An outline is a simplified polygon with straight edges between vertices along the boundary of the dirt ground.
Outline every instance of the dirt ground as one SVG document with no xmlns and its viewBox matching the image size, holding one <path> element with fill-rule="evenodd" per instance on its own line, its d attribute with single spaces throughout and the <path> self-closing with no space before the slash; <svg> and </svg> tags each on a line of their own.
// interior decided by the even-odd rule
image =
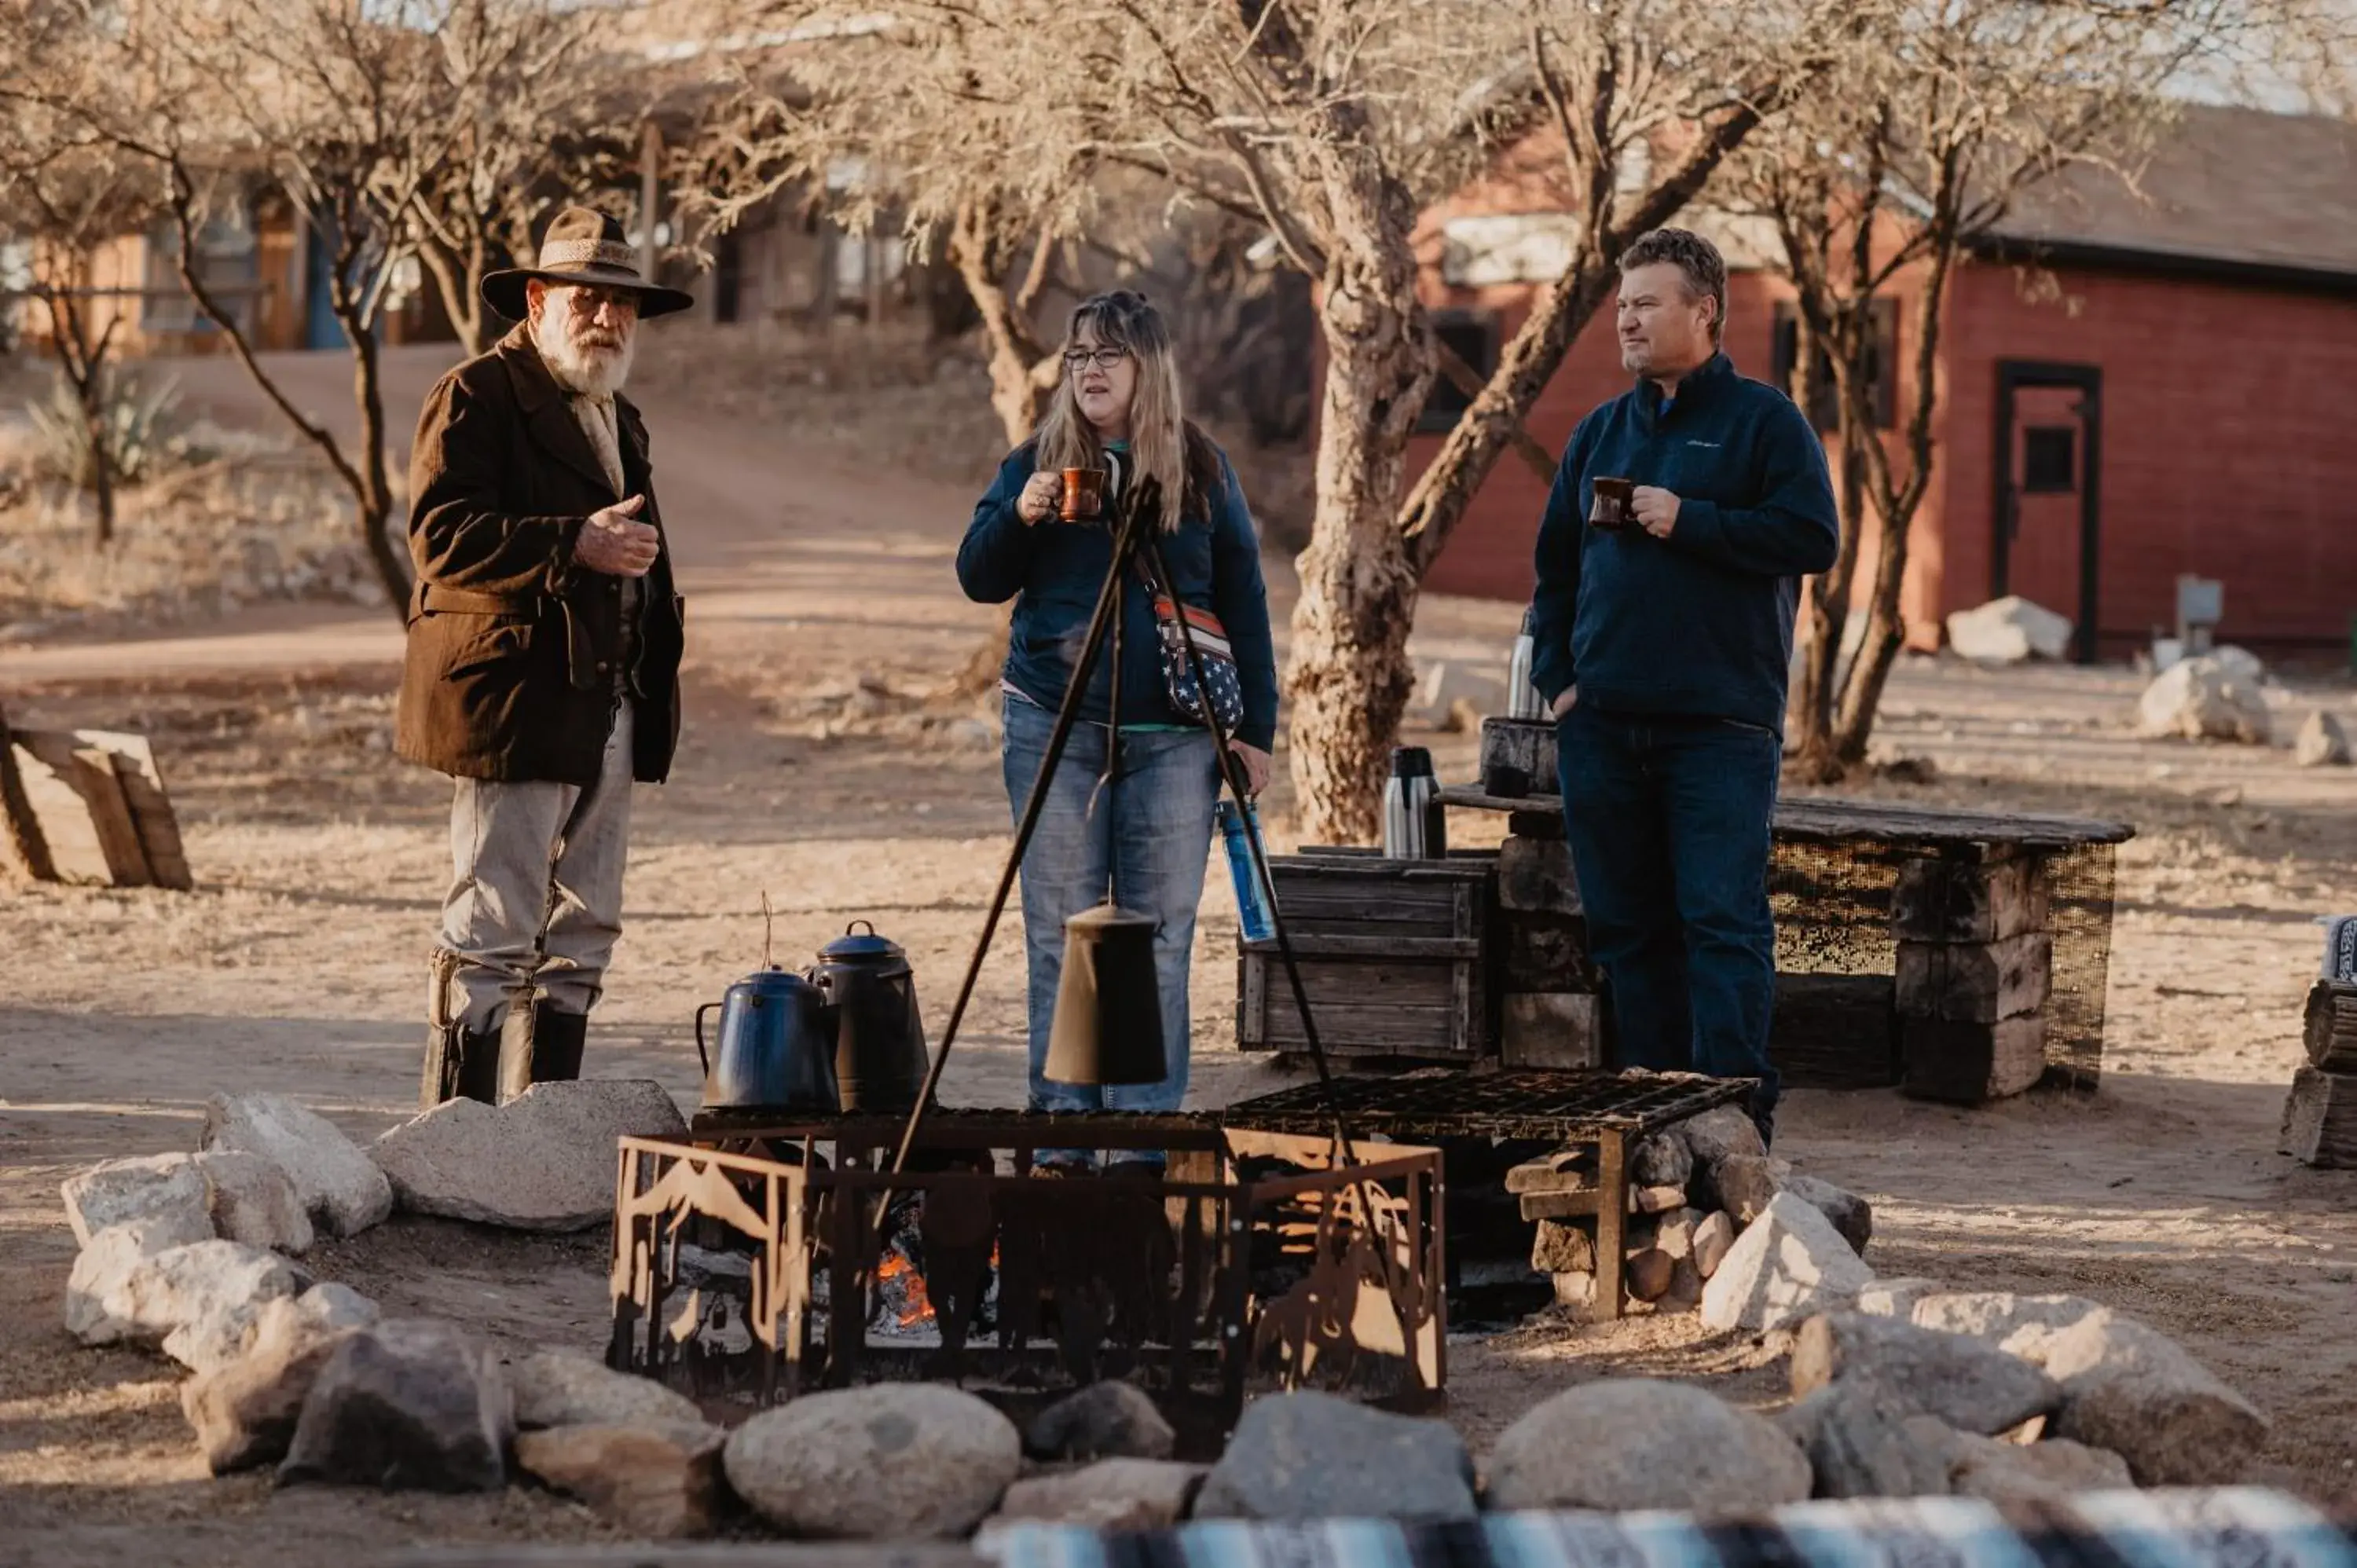
<svg viewBox="0 0 2357 1568">
<path fill-rule="evenodd" d="M 326 606 L 264 608 L 147 639 L 0 646 L 0 698 L 17 725 L 140 726 L 155 736 L 199 884 L 190 895 L 0 884 L 0 1563 L 222 1562 L 428 1541 L 602 1539 L 586 1510 L 537 1491 L 461 1500 L 207 1481 L 177 1409 L 177 1368 L 148 1354 L 78 1348 L 59 1324 L 72 1246 L 57 1186 L 96 1159 L 193 1147 L 207 1095 L 257 1089 L 294 1093 L 364 1137 L 406 1115 L 415 1094 L 425 952 L 445 877 L 447 782 L 395 763 L 387 752 L 399 636 L 388 614 Z M 1793 1092 L 1780 1121 L 1779 1153 L 1873 1199 L 1876 1267 L 1969 1288 L 2080 1291 L 2150 1318 L 2274 1416 L 2261 1475 L 2323 1500 L 2357 1498 L 2357 1174 L 2309 1172 L 2274 1152 L 2321 913 L 2357 909 L 2357 821 L 2349 770 L 2298 771 L 2285 752 L 2140 742 L 2126 727 L 2136 682 L 2126 671 L 1986 671 L 1922 660 L 1896 676 L 1883 744 L 1937 765 L 1935 782 L 1864 789 L 1918 800 L 2119 816 L 2140 830 L 2123 853 L 2103 1090 L 1958 1111 L 1874 1093 Z M 592 1074 L 654 1078 L 694 1104 L 693 1009 L 760 961 L 765 892 L 780 955 L 805 954 L 858 917 L 908 946 L 938 1029 L 1008 842 L 1007 811 L 987 715 L 928 698 L 990 624 L 950 575 L 972 489 L 803 437 L 791 421 L 731 415 L 724 399 L 667 403 L 661 382 L 647 389 L 660 487 L 691 606 L 686 731 L 673 781 L 639 793 L 623 943 L 590 1039 Z M 404 1314 L 445 1314 L 521 1347 L 599 1348 L 605 1308 L 602 1245 L 403 1221 L 317 1252 L 310 1264 Z M 1597 1328 L 1548 1324 L 1451 1344 L 1451 1414 L 1480 1450 L 1523 1410 L 1566 1383 L 1629 1371 L 1696 1379 L 1749 1403 L 1779 1397 L 1774 1351 L 1665 1318 Z M 1233 903 L 1213 868 L 1195 964 L 1196 1103 L 1216 1104 L 1282 1080 L 1232 1049 Z M 1020 1101 L 1020 918 L 1001 929 L 944 1090 L 957 1103 Z M 1514 607 L 1436 598 L 1421 612 L 1418 654 L 1503 660 Z M 183 374 L 224 422 L 253 413 L 229 366 Z M 2287 696 L 2282 734 L 2309 704 L 2357 709 L 2349 682 L 2316 678 Z M 394 403 L 404 423 L 436 364 L 396 350 Z M 292 369 L 332 409 L 345 372 L 328 358 Z M 1469 739 L 1426 734 L 1448 777 L 1470 774 Z M 1281 618 L 1291 586 L 1272 562 Z M 1459 816 L 1466 838 L 1501 829 Z"/>
</svg>

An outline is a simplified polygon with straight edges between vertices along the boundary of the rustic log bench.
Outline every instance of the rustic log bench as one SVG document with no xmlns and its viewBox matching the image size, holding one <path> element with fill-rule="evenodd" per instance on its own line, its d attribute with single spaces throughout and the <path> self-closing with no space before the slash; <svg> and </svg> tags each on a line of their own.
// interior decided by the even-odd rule
<svg viewBox="0 0 2357 1568">
<path fill-rule="evenodd" d="M 1969 1103 L 2020 1092 L 2045 1079 L 2092 1090 L 2100 1075 L 2116 845 L 2134 836 L 2129 825 L 2091 819 L 1976 811 L 1823 798 L 1791 798 L 1776 808 L 1770 887 L 1778 916 L 1778 1001 L 1771 1055 L 1788 1084 L 1810 1088 L 1899 1085 L 1916 1097 Z M 1588 960 L 1558 796 L 1491 796 L 1478 786 L 1454 786 L 1438 796 L 1448 807 L 1509 813 L 1508 835 L 1498 854 L 1498 911 L 1491 927 L 1498 979 L 1499 1053 L 1506 1066 L 1576 1068 L 1605 1059 L 1599 977 Z"/>
</svg>

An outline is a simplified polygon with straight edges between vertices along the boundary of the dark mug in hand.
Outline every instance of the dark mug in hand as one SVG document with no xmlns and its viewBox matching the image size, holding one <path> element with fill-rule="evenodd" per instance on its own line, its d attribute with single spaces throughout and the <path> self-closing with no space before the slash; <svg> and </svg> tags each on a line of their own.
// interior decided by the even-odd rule
<svg viewBox="0 0 2357 1568">
<path fill-rule="evenodd" d="M 1590 525 L 1599 529 L 1615 530 L 1624 527 L 1631 521 L 1634 485 L 1633 480 L 1624 478 L 1599 477 L 1591 480 L 1591 510 L 1587 520 Z"/>
<path fill-rule="evenodd" d="M 1059 511 L 1060 518 L 1068 523 L 1092 521 L 1101 516 L 1107 471 L 1095 468 L 1065 468 L 1060 471 L 1062 492 Z"/>
</svg>

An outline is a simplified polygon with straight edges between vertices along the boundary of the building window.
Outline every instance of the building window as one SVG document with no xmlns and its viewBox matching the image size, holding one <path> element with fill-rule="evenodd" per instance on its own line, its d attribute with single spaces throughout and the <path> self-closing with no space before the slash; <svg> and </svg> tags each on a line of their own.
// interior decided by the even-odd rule
<svg viewBox="0 0 2357 1568">
<path fill-rule="evenodd" d="M 196 271 L 207 289 L 245 332 L 253 330 L 254 296 L 259 293 L 259 262 L 255 236 L 242 204 L 233 202 L 208 220 L 199 231 Z M 140 322 L 143 330 L 161 333 L 212 330 L 215 324 L 199 311 L 180 278 L 177 263 L 179 248 L 177 227 L 160 220 L 145 240 Z"/>
<path fill-rule="evenodd" d="M 2023 493 L 2070 493 L 2076 489 L 2076 429 L 2071 426 L 2028 426 L 2023 433 L 2024 467 Z"/>
<path fill-rule="evenodd" d="M 1896 427 L 1896 372 L 1898 362 L 1898 306 L 1895 300 L 1877 299 L 1868 306 L 1872 331 L 1868 357 L 1869 396 L 1876 427 L 1888 430 Z M 1780 390 L 1790 391 L 1798 342 L 1798 315 L 1792 302 L 1779 302 L 1774 310 L 1770 380 Z M 1813 424 L 1823 433 L 1837 428 L 1837 403 L 1829 358 L 1821 351 L 1811 413 Z"/>
<path fill-rule="evenodd" d="M 1448 311 L 1435 313 L 1433 323 L 1436 338 L 1485 381 L 1496 371 L 1500 349 L 1499 322 L 1494 312 Z M 1415 428 L 1418 433 L 1446 433 L 1453 428 L 1473 400 L 1444 372 L 1437 373 Z"/>
</svg>

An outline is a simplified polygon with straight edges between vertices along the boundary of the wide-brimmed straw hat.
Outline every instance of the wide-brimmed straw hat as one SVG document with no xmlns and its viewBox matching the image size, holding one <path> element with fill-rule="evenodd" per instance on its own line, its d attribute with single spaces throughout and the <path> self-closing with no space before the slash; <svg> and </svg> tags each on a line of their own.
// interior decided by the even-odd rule
<svg viewBox="0 0 2357 1568">
<path fill-rule="evenodd" d="M 544 234 L 536 266 L 511 268 L 486 274 L 479 285 L 483 299 L 509 319 L 522 320 L 528 315 L 525 283 L 535 277 L 553 284 L 579 284 L 633 290 L 639 296 L 639 317 L 645 318 L 685 309 L 694 303 L 690 294 L 651 283 L 638 270 L 638 252 L 628 242 L 619 220 L 588 208 L 571 205 L 558 213 Z"/>
</svg>

